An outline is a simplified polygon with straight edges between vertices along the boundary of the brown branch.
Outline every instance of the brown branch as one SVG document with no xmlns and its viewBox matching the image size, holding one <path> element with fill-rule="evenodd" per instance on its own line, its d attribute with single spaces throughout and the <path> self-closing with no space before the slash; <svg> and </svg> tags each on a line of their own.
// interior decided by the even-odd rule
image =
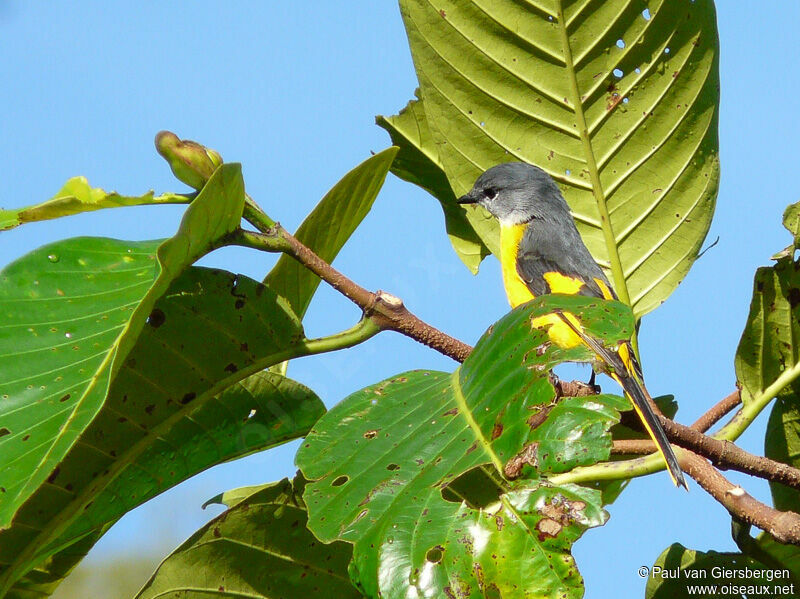
<svg viewBox="0 0 800 599">
<path fill-rule="evenodd" d="M 241 240 L 255 246 L 259 242 L 275 251 L 277 240 L 280 251 L 284 251 L 361 308 L 366 316 L 384 330 L 393 330 L 409 337 L 459 362 L 463 362 L 472 350 L 472 347 L 440 331 L 418 318 L 405 307 L 401 299 L 382 291 L 374 293 L 360 286 L 335 269 L 284 229 L 277 222 L 273 227 L 262 228 L 262 233 L 240 232 Z"/>
<path fill-rule="evenodd" d="M 779 542 L 800 545 L 800 515 L 793 512 L 781 512 L 756 500 L 740 487 L 730 482 L 705 459 L 691 452 L 683 451 L 680 459 L 681 467 L 690 476 L 706 491 L 726 508 L 733 517 L 764 530 Z"/>
<path fill-rule="evenodd" d="M 738 389 L 733 392 L 721 400 L 700 417 L 690 428 L 703 433 L 707 431 L 733 409 L 741 403 L 741 399 L 740 390 Z"/>
<path fill-rule="evenodd" d="M 752 454 L 742 449 L 731 442 L 712 438 L 692 428 L 673 421 L 663 416 L 658 417 L 670 441 L 681 447 L 688 449 L 709 459 L 716 466 L 722 469 L 731 469 L 772 481 L 781 483 L 793 488 L 800 489 L 800 470 L 786 464 L 764 457 Z M 613 443 L 612 452 L 616 454 L 642 455 L 656 452 L 655 444 L 649 440 L 618 440 Z"/>
</svg>

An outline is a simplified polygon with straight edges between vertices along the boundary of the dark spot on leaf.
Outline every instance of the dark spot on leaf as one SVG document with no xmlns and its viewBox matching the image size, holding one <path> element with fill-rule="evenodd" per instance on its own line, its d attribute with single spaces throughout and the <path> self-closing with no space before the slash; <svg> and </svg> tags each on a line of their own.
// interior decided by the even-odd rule
<svg viewBox="0 0 800 599">
<path fill-rule="evenodd" d="M 437 545 L 428 550 L 426 554 L 426 560 L 433 563 L 438 563 L 442 560 L 444 551 L 444 547 L 441 545 Z"/>
<path fill-rule="evenodd" d="M 0 428 L 0 437 L 2 437 L 11 433 L 11 432 L 8 428 L 4 427 Z"/>
<path fill-rule="evenodd" d="M 238 371 L 238 367 L 234 364 L 230 363 L 223 369 L 227 372 L 234 373 Z"/>
<path fill-rule="evenodd" d="M 214 527 L 213 532 L 214 537 L 218 538 L 221 537 L 221 533 L 219 529 L 219 527 Z"/>
<path fill-rule="evenodd" d="M 52 484 L 60 473 L 60 467 L 56 467 L 51 474 L 47 477 L 47 482 Z"/>
<path fill-rule="evenodd" d="M 332 482 L 332 486 L 337 487 L 341 486 L 348 482 L 349 478 L 348 476 L 344 475 L 338 477 Z"/>
<path fill-rule="evenodd" d="M 387 467 L 387 470 L 394 471 L 400 469 L 400 467 L 399 465 L 394 463 L 390 463 Z"/>
<path fill-rule="evenodd" d="M 147 319 L 147 323 L 153 328 L 158 328 L 165 323 L 166 317 L 163 311 L 155 307 Z"/>
<path fill-rule="evenodd" d="M 758 292 L 759 292 L 763 291 L 764 285 L 763 281 L 758 281 L 756 284 L 756 288 Z"/>
<path fill-rule="evenodd" d="M 247 352 L 249 349 L 248 344 L 245 342 L 244 342 L 240 344 L 240 351 L 245 352 Z"/>
<path fill-rule="evenodd" d="M 30 438 L 30 434 L 25 435 L 22 439 L 22 441 L 26 441 Z"/>
<path fill-rule="evenodd" d="M 378 433 L 378 429 L 367 430 L 362 436 L 366 439 L 373 439 L 377 437 Z"/>
<path fill-rule="evenodd" d="M 123 423 L 127 421 L 127 417 L 121 416 L 123 417 L 119 417 L 118 420 L 119 423 Z"/>
<path fill-rule="evenodd" d="M 446 18 L 446 11 L 444 9 L 440 9 L 439 13 L 442 18 Z"/>
<path fill-rule="evenodd" d="M 148 415 L 152 415 L 153 412 L 155 408 L 155 404 L 151 404 L 145 407 L 145 411 Z"/>
<path fill-rule="evenodd" d="M 64 402 L 70 399 L 71 395 L 72 394 L 66 394 L 60 398 L 59 402 Z"/>
<path fill-rule="evenodd" d="M 196 398 L 196 393 L 192 392 L 188 392 L 190 393 L 185 394 L 181 400 L 180 399 L 180 403 L 185 405 L 191 401 Z"/>
<path fill-rule="evenodd" d="M 218 591 L 221 592 L 225 592 L 225 587 L 221 585 L 218 587 Z"/>
<path fill-rule="evenodd" d="M 240 309 L 244 307 L 246 302 L 242 299 L 237 299 L 234 305 L 235 309 Z"/>
<path fill-rule="evenodd" d="M 466 455 L 477 449 L 478 443 L 476 440 L 466 451 L 465 454 Z M 441 458 L 437 458 L 438 461 Z"/>
<path fill-rule="evenodd" d="M 453 408 L 443 413 L 442 416 L 446 416 L 455 415 L 458 413 L 458 408 L 456 407 Z"/>
<path fill-rule="evenodd" d="M 498 422 L 494 425 L 491 436 L 492 441 L 493 440 L 494 440 L 501 436 L 504 428 L 502 423 Z"/>
</svg>

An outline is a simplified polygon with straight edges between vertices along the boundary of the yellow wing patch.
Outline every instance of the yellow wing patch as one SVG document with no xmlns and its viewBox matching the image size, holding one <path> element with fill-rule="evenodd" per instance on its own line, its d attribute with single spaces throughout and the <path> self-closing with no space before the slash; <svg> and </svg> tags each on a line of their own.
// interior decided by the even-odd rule
<svg viewBox="0 0 800 599">
<path fill-rule="evenodd" d="M 555 271 L 544 273 L 543 277 L 549 286 L 551 293 L 558 293 L 570 295 L 577 295 L 585 283 L 581 280 Z"/>
</svg>

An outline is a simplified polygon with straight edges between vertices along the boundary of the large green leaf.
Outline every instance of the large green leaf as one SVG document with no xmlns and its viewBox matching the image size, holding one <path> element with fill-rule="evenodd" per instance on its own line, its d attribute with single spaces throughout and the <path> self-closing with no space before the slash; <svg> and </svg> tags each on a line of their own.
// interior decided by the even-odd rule
<svg viewBox="0 0 800 599">
<path fill-rule="evenodd" d="M 136 599 L 154 599 L 168 596 L 189 599 L 236 597 L 256 599 L 315 597 L 349 598 L 362 596 L 349 581 L 347 567 L 353 549 L 346 543 L 321 544 L 306 528 L 307 514 L 301 497 L 303 485 L 285 480 L 280 482 L 233 492 L 236 497 L 235 504 L 225 500 L 229 509 L 203 527 L 166 558 L 138 595 Z"/>
<path fill-rule="evenodd" d="M 26 223 L 53 219 L 101 209 L 151 204 L 186 203 L 190 200 L 188 196 L 170 193 L 157 196 L 151 191 L 139 196 L 123 196 L 115 192 L 109 192 L 99 188 L 92 188 L 85 177 L 72 177 L 51 199 L 36 205 L 13 209 L 0 209 L 0 231 L 7 230 Z"/>
<path fill-rule="evenodd" d="M 308 353 L 300 323 L 284 301 L 269 288 L 245 277 L 203 268 L 190 268 L 179 277 L 153 308 L 135 347 L 114 379 L 103 408 L 47 480 L 22 507 L 9 530 L 0 533 L 0 564 L 6 566 L 8 578 L 106 527 L 130 509 L 205 468 L 303 435 L 324 410 L 319 398 L 303 386 L 273 373 L 259 373 L 262 369 L 288 358 Z"/>
<path fill-rule="evenodd" d="M 599 263 L 610 271 L 620 298 L 631 303 L 638 317 L 659 305 L 679 283 L 695 259 L 710 224 L 718 184 L 717 125 L 719 86 L 715 15 L 712 0 L 680 0 L 608 2 L 545 0 L 533 4 L 507 0 L 472 1 L 436 0 L 401 0 L 400 4 L 421 89 L 422 106 L 432 142 L 420 144 L 421 151 L 439 150 L 433 162 L 441 165 L 456 196 L 468 190 L 482 170 L 501 162 L 519 159 L 542 167 L 560 183 L 587 245 Z M 497 248 L 497 230 L 474 228 L 488 248 Z"/>
<path fill-rule="evenodd" d="M 294 235 L 297 239 L 330 264 L 369 211 L 383 184 L 398 148 L 391 147 L 369 158 L 345 175 L 327 194 L 303 222 Z M 289 304 L 301 320 L 320 282 L 320 278 L 288 255 L 282 255 L 264 282 L 288 300 Z"/>
<path fill-rule="evenodd" d="M 188 208 L 177 235 L 163 242 L 128 242 L 106 239 L 79 238 L 58 242 L 32 252 L 0 271 L 0 377 L 4 382 L 0 407 L 0 452 L 3 456 L 3 467 L 0 471 L 0 529 L 7 527 L 20 506 L 37 490 L 70 450 L 103 405 L 109 383 L 134 344 L 157 299 L 183 269 L 212 248 L 215 242 L 239 225 L 245 196 L 239 165 L 231 164 L 218 169 L 205 189 Z"/>
<path fill-rule="evenodd" d="M 612 345 L 629 336 L 633 329 L 632 313 L 620 303 L 570 296 L 545 296 L 515 310 L 491 328 L 456 373 L 424 371 L 408 372 L 356 393 L 335 407 L 314 426 L 296 459 L 309 483 L 304 497 L 310 513 L 309 527 L 322 541 L 345 540 L 354 543 L 354 567 L 366 593 L 371 596 L 479 596 L 528 597 L 560 593 L 571 598 L 582 596 L 582 582 L 568 549 L 585 528 L 604 523 L 600 492 L 573 485 L 551 486 L 538 477 L 608 458 L 611 440 L 607 429 L 618 420 L 617 409 L 628 406 L 622 398 L 603 395 L 580 399 L 556 398 L 548 373 L 559 361 L 591 361 L 592 355 L 583 345 L 567 351 L 549 343 L 546 331 L 531 326 L 531 318 L 560 309 L 577 315 L 588 332 Z M 513 483 L 503 480 L 504 466 L 522 452 L 528 456 L 522 478 Z M 486 484 L 496 490 L 487 497 Z"/>
<path fill-rule="evenodd" d="M 421 100 L 417 99 L 410 102 L 398 115 L 390 117 L 376 116 L 376 123 L 388 131 L 394 145 L 400 148 L 390 170 L 399 178 L 420 186 L 438 199 L 444 213 L 447 233 L 455 251 L 464 263 L 475 275 L 481 262 L 490 252 L 479 236 L 475 233 L 476 229 L 486 229 L 484 236 L 488 241 L 496 241 L 492 233 L 496 230 L 496 224 L 484 213 L 472 210 L 466 211 L 458 205 L 445 173 L 438 161 L 438 150 L 427 123 Z M 496 254 L 500 249 L 493 246 L 493 250 Z"/>
</svg>

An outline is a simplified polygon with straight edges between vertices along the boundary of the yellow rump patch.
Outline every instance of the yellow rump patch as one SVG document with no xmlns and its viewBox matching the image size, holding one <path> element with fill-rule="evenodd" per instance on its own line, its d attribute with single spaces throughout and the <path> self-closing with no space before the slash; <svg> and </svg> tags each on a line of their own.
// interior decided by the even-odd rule
<svg viewBox="0 0 800 599">
<path fill-rule="evenodd" d="M 548 336 L 553 343 L 561 348 L 568 349 L 581 345 L 583 342 L 582 338 L 563 320 L 559 314 L 549 314 L 531 319 L 531 326 L 537 328 L 543 328 L 547 330 Z M 580 323 L 574 315 L 564 312 L 563 316 L 579 330 L 582 330 Z"/>
</svg>

